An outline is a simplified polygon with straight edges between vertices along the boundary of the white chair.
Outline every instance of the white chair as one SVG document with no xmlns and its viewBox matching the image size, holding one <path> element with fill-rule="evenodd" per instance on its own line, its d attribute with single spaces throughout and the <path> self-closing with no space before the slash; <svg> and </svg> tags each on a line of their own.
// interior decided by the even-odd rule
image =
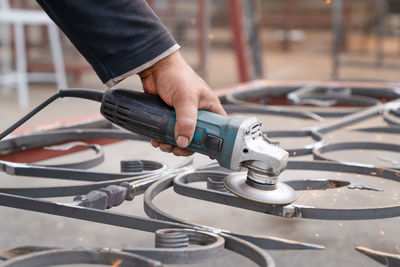
<svg viewBox="0 0 400 267">
<path fill-rule="evenodd" d="M 29 105 L 29 89 L 28 82 L 56 82 L 59 88 L 67 88 L 67 83 L 60 37 L 57 27 L 47 15 L 45 12 L 38 10 L 27 10 L 10 8 L 8 0 L 0 0 L 0 19 L 1 33 L 0 37 L 1 47 L 1 51 L 2 71 L 0 75 L 0 84 L 3 88 L 3 93 L 16 85 L 18 92 L 18 103 L 20 108 L 27 108 Z M 26 43 L 24 29 L 25 25 L 40 25 L 48 27 L 47 28 L 55 73 L 28 73 L 27 66 Z M 14 34 L 15 54 L 16 61 L 15 70 L 12 69 L 10 31 L 11 26 L 13 26 Z"/>
</svg>

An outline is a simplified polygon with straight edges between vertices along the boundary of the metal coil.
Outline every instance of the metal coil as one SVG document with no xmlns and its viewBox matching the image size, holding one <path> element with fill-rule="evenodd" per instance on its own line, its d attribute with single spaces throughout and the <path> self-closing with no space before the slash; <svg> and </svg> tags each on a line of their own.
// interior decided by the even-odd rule
<svg viewBox="0 0 400 267">
<path fill-rule="evenodd" d="M 141 160 L 124 160 L 120 162 L 120 166 L 121 172 L 125 173 L 126 172 L 140 172 L 144 170 L 144 165 Z"/>
<path fill-rule="evenodd" d="M 162 230 L 157 230 L 155 234 L 155 247 L 158 248 L 184 248 L 189 246 L 189 240 L 188 236 L 184 233 L 169 229 L 160 229 Z"/>
<path fill-rule="evenodd" d="M 207 177 L 207 189 L 214 190 L 221 192 L 228 192 L 228 191 L 225 186 L 223 182 L 224 178 L 225 177 L 217 176 L 209 176 L 211 177 Z"/>
</svg>

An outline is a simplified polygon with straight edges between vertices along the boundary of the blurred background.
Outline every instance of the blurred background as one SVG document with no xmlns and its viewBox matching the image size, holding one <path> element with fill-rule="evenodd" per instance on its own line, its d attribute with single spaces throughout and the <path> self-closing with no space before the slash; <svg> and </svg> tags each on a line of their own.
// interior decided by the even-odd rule
<svg viewBox="0 0 400 267">
<path fill-rule="evenodd" d="M 400 2 L 395 0 L 310 0 L 304 1 L 282 0 L 147 0 L 170 30 L 182 47 L 182 53 L 199 74 L 206 79 L 213 88 L 224 87 L 255 79 L 288 80 L 325 80 L 329 79 L 399 81 L 400 53 Z M 1 104 L 15 106 L 24 109 L 36 102 L 35 98 L 41 95 L 43 90 L 55 90 L 59 87 L 81 87 L 105 89 L 91 68 L 62 33 L 57 30 L 53 24 L 33 0 L 2 0 L 0 12 L 1 40 Z M 140 83 L 131 78 L 128 83 L 121 83 L 124 87 L 140 88 Z"/>
</svg>

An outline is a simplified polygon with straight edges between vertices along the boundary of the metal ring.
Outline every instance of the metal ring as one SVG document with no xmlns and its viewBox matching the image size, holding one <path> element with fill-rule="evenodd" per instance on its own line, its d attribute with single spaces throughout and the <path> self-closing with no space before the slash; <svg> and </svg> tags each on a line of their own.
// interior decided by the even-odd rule
<svg viewBox="0 0 400 267">
<path fill-rule="evenodd" d="M 326 144 L 315 148 L 313 151 L 313 155 L 315 160 L 336 161 L 327 157 L 322 154 L 328 152 L 344 150 L 358 149 L 373 150 L 380 150 L 396 152 L 400 152 L 400 145 L 386 143 L 368 142 L 346 142 L 342 143 Z M 391 168 L 394 169 L 400 169 L 398 168 Z"/>
<path fill-rule="evenodd" d="M 0 154 L 4 155 L 19 151 L 42 146 L 79 139 L 122 139 L 143 141 L 148 140 L 136 135 L 128 132 L 116 130 L 90 129 L 80 130 L 64 130 L 48 132 L 40 134 L 25 135 L 0 141 Z M 62 167 L 44 166 L 33 164 L 18 163 L 6 161 L 0 161 L 0 168 L 7 173 L 14 175 L 18 175 L 30 177 L 51 178 L 62 179 L 97 182 L 130 177 L 149 173 L 160 172 L 168 168 L 165 164 L 160 168 L 156 170 L 145 170 L 141 172 L 123 173 L 111 173 L 90 171 L 79 169 L 74 169 Z"/>
<path fill-rule="evenodd" d="M 177 191 L 177 187 L 175 184 L 174 178 L 166 178 L 156 182 L 147 189 L 144 195 L 144 209 L 147 215 L 152 218 L 189 225 L 195 228 L 222 234 L 222 232 L 254 244 L 264 249 L 323 249 L 323 246 L 304 243 L 292 240 L 287 240 L 280 238 L 257 236 L 247 235 L 238 233 L 234 233 L 224 230 L 214 228 L 198 224 L 191 223 L 169 214 L 161 210 L 153 203 L 153 199 L 158 195 L 167 189 L 173 186 L 175 191 L 180 194 L 183 194 Z M 191 176 L 192 182 L 203 181 L 202 179 L 210 176 L 223 178 L 229 172 L 213 171 L 202 171 L 205 174 L 201 177 Z M 234 196 L 230 193 L 220 192 L 212 190 L 207 190 L 199 189 L 207 195 L 210 192 L 219 193 L 216 195 L 211 193 L 210 195 L 221 199 L 219 194 Z M 244 242 L 245 247 L 249 245 Z M 190 196 L 193 197 L 203 199 L 195 196 Z M 216 204 L 221 202 L 215 201 Z M 185 174 L 192 173 L 191 171 Z M 230 205 L 226 203 L 220 203 L 224 204 Z M 201 171 L 196 171 L 196 173 Z"/>
<path fill-rule="evenodd" d="M 137 255 L 120 251 L 113 251 L 101 249 L 78 248 L 76 249 L 57 249 L 38 252 L 17 257 L 9 260 L 4 263 L 3 267 L 11 267 L 24 266 L 28 267 L 33 266 L 51 266 L 65 264 L 97 264 L 125 266 L 162 267 L 161 263 L 152 259 Z"/>
<path fill-rule="evenodd" d="M 354 110 L 354 108 L 337 110 L 333 111 L 319 108 L 310 108 L 309 111 L 298 111 L 286 108 L 268 106 L 261 104 L 255 104 L 248 101 L 251 99 L 261 99 L 270 96 L 287 96 L 292 95 L 296 96 L 299 100 L 308 98 L 308 99 L 317 101 L 321 100 L 333 100 L 345 102 L 352 104 L 367 106 L 372 106 L 382 103 L 381 100 L 385 102 L 389 99 L 395 99 L 400 97 L 398 89 L 393 87 L 371 88 L 355 84 L 350 86 L 345 83 L 336 82 L 332 84 L 320 82 L 313 84 L 303 84 L 293 85 L 282 83 L 275 85 L 270 85 L 260 81 L 246 84 L 239 89 L 223 97 L 225 104 L 230 104 L 262 109 L 271 114 L 279 115 L 279 111 L 283 111 L 282 115 L 291 116 L 300 116 L 312 118 L 317 116 L 328 117 L 340 117 L 348 115 L 363 109 L 358 109 Z M 351 96 L 329 95 L 329 92 L 336 88 L 350 88 L 350 92 Z M 300 94 L 304 90 L 306 94 Z"/>
<path fill-rule="evenodd" d="M 174 181 L 174 190 L 179 194 L 190 197 L 209 201 L 217 203 L 282 217 L 297 218 L 319 219 L 324 220 L 358 220 L 375 219 L 396 217 L 400 216 L 400 205 L 389 206 L 373 208 L 345 209 L 317 208 L 310 206 L 297 205 L 296 202 L 286 206 L 271 205 L 262 204 L 240 198 L 231 194 L 190 186 L 189 183 L 201 181 L 205 181 L 206 177 L 210 175 L 226 175 L 229 173 L 218 172 L 196 171 L 178 175 Z M 400 172 L 395 170 L 378 168 L 371 166 L 364 166 L 348 163 L 324 162 L 294 161 L 290 161 L 286 169 L 291 170 L 330 171 L 368 175 L 372 177 L 392 180 L 398 182 L 400 177 Z M 161 219 L 168 219 L 163 212 Z M 157 214 L 161 212 L 157 209 Z"/>
<path fill-rule="evenodd" d="M 284 149 L 289 152 L 290 156 L 294 157 L 295 156 L 299 156 L 312 154 L 313 149 L 324 144 L 324 140 L 322 136 L 322 135 L 317 132 L 308 130 L 300 130 L 296 131 L 268 131 L 264 133 L 266 133 L 268 137 L 274 138 L 283 137 L 304 137 L 309 136 L 315 141 L 317 141 L 313 144 L 307 145 L 301 148 L 288 149 Z"/>
<path fill-rule="evenodd" d="M 161 229 L 156 232 L 156 245 L 166 245 L 162 247 L 124 250 L 137 254 L 154 259 L 166 264 L 186 264 L 195 263 L 214 258 L 221 255 L 223 252 L 225 244 L 225 240 L 223 237 L 213 233 L 194 229 L 178 229 L 172 228 L 170 229 Z M 179 242 L 173 238 L 166 238 L 165 235 L 173 235 L 178 238 L 184 236 Z M 188 242 L 192 246 L 182 246 Z"/>
</svg>

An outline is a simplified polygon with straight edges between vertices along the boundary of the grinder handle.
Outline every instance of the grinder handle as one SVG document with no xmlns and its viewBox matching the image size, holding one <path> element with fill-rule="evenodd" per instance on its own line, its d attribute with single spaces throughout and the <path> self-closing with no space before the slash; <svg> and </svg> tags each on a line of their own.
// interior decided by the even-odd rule
<svg viewBox="0 0 400 267">
<path fill-rule="evenodd" d="M 128 130 L 151 138 L 161 142 L 176 145 L 174 131 L 176 120 L 176 115 L 174 109 L 163 102 L 159 96 L 123 89 L 112 89 L 106 91 L 104 94 L 101 107 L 101 112 L 104 117 L 116 124 Z M 237 127 L 232 126 L 232 121 L 239 125 L 242 121 L 206 111 L 200 110 L 198 116 L 195 132 L 191 143 L 187 148 L 188 150 L 200 153 L 217 159 L 221 166 L 229 168 L 230 161 L 237 132 Z"/>
<path fill-rule="evenodd" d="M 172 115 L 172 108 L 163 102 L 160 97 L 157 96 L 134 91 L 119 89 L 113 89 L 111 90 L 107 90 L 104 94 L 101 106 L 101 112 L 103 116 L 112 122 L 128 130 L 138 134 L 146 136 L 158 141 L 166 143 L 166 134 L 169 120 Z"/>
</svg>

